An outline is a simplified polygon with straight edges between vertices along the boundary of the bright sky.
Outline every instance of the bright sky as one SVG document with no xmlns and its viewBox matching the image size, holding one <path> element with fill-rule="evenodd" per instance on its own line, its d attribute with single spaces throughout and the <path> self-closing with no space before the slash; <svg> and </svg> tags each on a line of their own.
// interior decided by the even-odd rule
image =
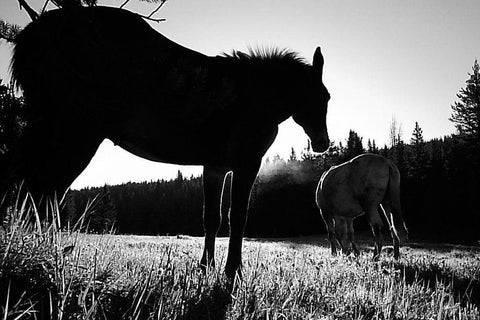
<svg viewBox="0 0 480 320">
<path fill-rule="evenodd" d="M 156 16 L 166 18 L 167 22 L 151 23 L 154 28 L 176 42 L 205 54 L 214 55 L 233 49 L 246 50 L 248 46 L 271 46 L 286 47 L 298 52 L 310 61 L 317 45 L 321 46 L 325 58 L 324 81 L 332 96 L 328 114 L 328 126 L 331 139 L 344 142 L 351 128 L 365 139 L 375 139 L 378 146 L 387 143 L 390 122 L 393 116 L 401 123 L 404 141 L 410 139 L 415 121 L 419 122 L 427 139 L 454 133 L 454 127 L 448 119 L 458 91 L 464 85 L 475 58 L 480 58 L 480 0 L 455 1 L 445 0 L 360 1 L 354 0 L 329 1 L 317 0 L 271 0 L 265 1 L 239 0 L 169 0 Z M 73 188 L 126 182 L 174 178 L 179 167 L 186 175 L 201 173 L 201 167 L 184 167 L 155 163 L 135 157 L 105 140 L 87 168 L 73 184 Z M 286 157 L 293 146 L 299 153 L 306 144 L 307 138 L 302 129 L 290 119 L 281 125 L 279 135 L 267 155 L 278 153 Z M 26 14 L 18 9 L 17 0 L 0 0 L 0 18 L 23 26 L 28 20 Z M 9 45 L 2 42 L 0 46 L 0 78 L 7 78 L 10 52 Z M 131 0 L 125 8 L 148 15 L 156 5 Z M 30 4 L 38 10 L 42 7 L 44 0 L 29 0 Z M 99 0 L 100 4 L 119 6 L 123 1 Z"/>
</svg>

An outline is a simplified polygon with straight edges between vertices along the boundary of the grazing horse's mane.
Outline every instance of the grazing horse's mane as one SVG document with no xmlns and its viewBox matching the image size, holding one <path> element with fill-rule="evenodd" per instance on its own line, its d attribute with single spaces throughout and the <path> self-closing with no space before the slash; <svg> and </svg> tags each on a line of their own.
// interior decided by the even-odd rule
<svg viewBox="0 0 480 320">
<path fill-rule="evenodd" d="M 238 50 L 234 50 L 230 53 L 223 53 L 223 57 L 234 60 L 243 61 L 251 61 L 266 62 L 264 61 L 280 62 L 305 67 L 310 65 L 298 53 L 285 48 L 270 48 L 258 47 L 256 48 L 249 48 L 247 53 Z"/>
</svg>

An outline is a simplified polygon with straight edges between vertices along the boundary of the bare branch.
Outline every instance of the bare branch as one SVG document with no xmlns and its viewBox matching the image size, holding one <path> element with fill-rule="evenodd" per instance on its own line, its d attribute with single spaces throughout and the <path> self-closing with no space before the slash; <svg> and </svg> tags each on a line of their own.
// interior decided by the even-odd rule
<svg viewBox="0 0 480 320">
<path fill-rule="evenodd" d="M 158 5 L 156 9 L 151 12 L 148 16 L 148 18 L 151 18 L 154 14 L 160 10 L 163 5 L 168 1 L 166 0 L 161 0 L 160 4 Z M 163 21 L 165 20 L 164 18 Z"/>
<path fill-rule="evenodd" d="M 45 11 L 47 6 L 50 1 L 51 0 L 46 0 L 43 6 L 41 11 L 39 11 L 43 14 Z"/>
<path fill-rule="evenodd" d="M 149 16 L 145 16 L 137 13 L 135 13 L 139 16 L 147 20 L 157 22 L 162 22 L 167 20 L 165 18 L 157 19 L 152 18 Z"/>
<path fill-rule="evenodd" d="M 127 1 L 123 2 L 119 8 L 121 9 L 131 0 L 125 0 Z"/>
<path fill-rule="evenodd" d="M 24 8 L 32 21 L 36 20 L 38 17 L 39 16 L 37 12 L 33 9 L 29 5 L 26 1 L 27 0 L 18 0 L 18 2 L 20 6 L 20 8 Z"/>
<path fill-rule="evenodd" d="M 167 20 L 163 18 L 157 19 L 151 17 L 160 10 L 167 1 L 168 0 L 139 0 L 141 1 L 145 1 L 151 3 L 160 2 L 160 3 L 148 16 L 137 13 L 136 14 L 144 19 L 151 21 L 158 22 L 156 23 L 165 21 Z M 127 5 L 130 1 L 131 0 L 125 0 L 120 6 L 119 8 L 121 9 Z"/>
</svg>

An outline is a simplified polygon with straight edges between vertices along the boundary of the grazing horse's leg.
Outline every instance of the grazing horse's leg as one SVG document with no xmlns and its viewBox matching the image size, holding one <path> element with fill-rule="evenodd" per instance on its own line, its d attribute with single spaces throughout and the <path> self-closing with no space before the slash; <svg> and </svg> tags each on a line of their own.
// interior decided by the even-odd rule
<svg viewBox="0 0 480 320">
<path fill-rule="evenodd" d="M 395 259 L 399 259 L 400 254 L 399 252 L 399 248 L 400 240 L 396 232 L 394 227 L 392 213 L 390 205 L 388 203 L 384 203 L 379 205 L 379 208 L 383 213 L 389 225 L 390 231 L 393 241 L 394 253 L 394 257 Z"/>
<path fill-rule="evenodd" d="M 241 257 L 243 234 L 246 223 L 248 206 L 251 189 L 257 175 L 260 165 L 260 159 L 256 163 L 248 165 L 240 166 L 233 168 L 231 199 L 231 206 L 229 215 L 230 223 L 230 235 L 227 259 L 225 269 L 225 274 L 233 281 L 237 271 L 241 276 Z"/>
<path fill-rule="evenodd" d="M 345 246 L 346 242 L 347 224 L 345 220 L 341 218 L 337 218 L 336 220 L 335 218 L 335 234 L 342 251 L 342 253 L 347 254 L 348 254 L 347 249 L 349 249 Z"/>
<path fill-rule="evenodd" d="M 215 264 L 214 256 L 215 246 L 215 238 L 221 223 L 221 211 L 223 194 L 225 187 L 225 183 L 227 176 L 226 174 L 228 170 L 224 168 L 205 166 L 203 173 L 203 190 L 204 196 L 203 219 L 205 235 L 205 244 L 203 254 L 200 262 L 202 267 L 210 265 L 214 266 Z"/>
<path fill-rule="evenodd" d="M 331 254 L 335 256 L 337 253 L 337 242 L 335 234 L 335 223 L 334 219 L 325 212 L 323 212 L 322 216 L 324 219 L 326 225 L 331 248 Z"/>
<path fill-rule="evenodd" d="M 359 256 L 360 253 L 355 243 L 354 234 L 353 223 L 353 219 L 348 219 L 347 222 L 347 238 L 351 245 L 355 256 Z"/>
<path fill-rule="evenodd" d="M 367 214 L 368 220 L 375 238 L 375 246 L 374 250 L 373 259 L 374 261 L 378 261 L 382 249 L 382 245 L 383 239 L 382 232 L 383 224 L 377 210 L 377 206 L 373 206 L 369 208 L 368 207 Z"/>
</svg>

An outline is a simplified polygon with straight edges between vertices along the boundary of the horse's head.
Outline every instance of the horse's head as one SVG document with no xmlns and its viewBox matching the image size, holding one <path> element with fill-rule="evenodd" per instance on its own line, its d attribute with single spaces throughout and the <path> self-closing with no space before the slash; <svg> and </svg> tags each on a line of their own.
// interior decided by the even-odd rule
<svg viewBox="0 0 480 320">
<path fill-rule="evenodd" d="M 327 107 L 330 96 L 322 81 L 322 77 L 324 61 L 320 48 L 318 46 L 313 56 L 313 62 L 307 85 L 302 91 L 304 94 L 300 99 L 296 109 L 292 116 L 295 122 L 302 126 L 304 130 L 311 140 L 313 151 L 318 152 L 322 152 L 328 149 L 330 143 L 326 123 Z"/>
</svg>

